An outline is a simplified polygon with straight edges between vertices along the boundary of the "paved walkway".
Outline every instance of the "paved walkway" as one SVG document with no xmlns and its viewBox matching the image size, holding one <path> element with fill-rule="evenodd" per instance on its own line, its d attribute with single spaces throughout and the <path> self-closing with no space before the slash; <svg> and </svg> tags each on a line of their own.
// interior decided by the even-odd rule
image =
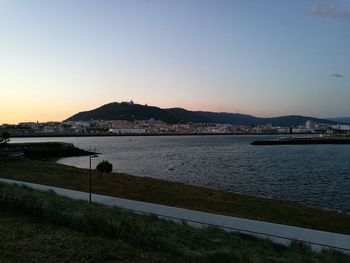
<svg viewBox="0 0 350 263">
<path fill-rule="evenodd" d="M 350 254 L 350 235 L 345 235 L 309 229 L 259 221 L 208 213 L 180 208 L 119 198 L 96 194 L 92 194 L 92 198 L 93 202 L 104 204 L 110 206 L 114 206 L 130 210 L 137 212 L 151 214 L 177 222 L 186 221 L 190 226 L 198 227 L 215 226 L 229 232 L 239 232 L 269 239 L 275 242 L 287 245 L 293 240 L 302 242 L 310 245 L 312 249 L 318 251 L 324 248 L 331 248 Z M 59 195 L 81 200 L 89 200 L 89 193 L 48 186 L 23 182 L 0 178 L 0 182 L 14 184 L 25 185 L 35 189 L 46 190 L 53 190 Z"/>
</svg>

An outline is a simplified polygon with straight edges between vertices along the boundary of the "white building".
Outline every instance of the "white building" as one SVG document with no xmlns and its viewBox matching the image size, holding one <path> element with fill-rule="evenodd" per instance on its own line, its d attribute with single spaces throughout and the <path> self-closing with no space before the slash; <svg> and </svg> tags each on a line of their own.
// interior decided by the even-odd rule
<svg viewBox="0 0 350 263">
<path fill-rule="evenodd" d="M 305 126 L 307 130 L 313 130 L 317 128 L 317 123 L 311 120 L 307 120 L 309 121 L 306 121 Z"/>
<path fill-rule="evenodd" d="M 338 125 L 333 125 L 332 128 L 335 129 L 344 131 L 349 130 L 350 130 L 350 125 L 336 124 Z"/>
</svg>

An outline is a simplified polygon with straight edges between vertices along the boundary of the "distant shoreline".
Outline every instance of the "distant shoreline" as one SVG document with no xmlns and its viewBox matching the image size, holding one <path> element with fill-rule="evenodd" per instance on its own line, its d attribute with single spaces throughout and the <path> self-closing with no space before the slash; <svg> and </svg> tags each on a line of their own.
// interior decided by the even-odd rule
<svg viewBox="0 0 350 263">
<path fill-rule="evenodd" d="M 30 134 L 16 135 L 12 135 L 11 138 L 28 138 L 35 137 L 33 138 L 44 137 L 144 137 L 151 136 L 149 137 L 158 136 L 223 136 L 236 135 L 240 136 L 245 135 L 251 136 L 276 135 L 276 136 L 281 135 L 317 135 L 321 133 L 292 133 L 294 134 L 286 133 L 216 133 L 218 134 L 212 133 L 193 133 L 179 134 L 175 133 L 159 134 L 152 134 L 148 133 L 138 134 L 124 134 L 102 133 L 81 133 L 75 134 L 69 133 L 67 134 Z"/>
<path fill-rule="evenodd" d="M 322 137 L 318 138 L 297 138 L 278 140 L 267 140 L 255 141 L 250 144 L 252 145 L 301 145 L 305 145 L 326 144 L 350 144 L 350 137 L 331 137 L 329 138 Z"/>
</svg>

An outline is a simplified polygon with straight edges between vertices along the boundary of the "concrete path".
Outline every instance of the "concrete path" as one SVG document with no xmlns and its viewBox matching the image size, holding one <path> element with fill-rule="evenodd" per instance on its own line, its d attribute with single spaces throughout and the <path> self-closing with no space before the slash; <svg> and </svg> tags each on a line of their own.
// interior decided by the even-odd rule
<svg viewBox="0 0 350 263">
<path fill-rule="evenodd" d="M 221 215 L 162 205 L 107 196 L 96 194 L 92 194 L 92 201 L 98 203 L 130 210 L 141 213 L 151 214 L 177 222 L 186 221 L 190 226 L 199 227 L 215 226 L 229 232 L 239 232 L 269 239 L 277 243 L 287 245 L 292 241 L 299 241 L 310 245 L 313 250 L 319 251 L 323 248 L 330 248 L 338 250 L 345 253 L 350 254 L 350 235 L 345 235 L 309 229 L 259 221 Z M 0 178 L 0 182 L 12 184 L 25 185 L 35 189 L 46 190 L 53 190 L 59 195 L 65 196 L 73 199 L 86 200 L 90 199 L 88 193 L 49 186 Z"/>
</svg>

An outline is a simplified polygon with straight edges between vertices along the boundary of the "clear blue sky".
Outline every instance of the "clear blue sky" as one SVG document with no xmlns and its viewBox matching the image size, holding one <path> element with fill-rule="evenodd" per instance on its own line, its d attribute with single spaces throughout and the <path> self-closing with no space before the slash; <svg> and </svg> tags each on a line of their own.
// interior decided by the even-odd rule
<svg viewBox="0 0 350 263">
<path fill-rule="evenodd" d="M 129 100 L 164 107 L 180 106 L 193 110 L 205 110 L 235 112 L 264 116 L 298 114 L 322 117 L 350 116 L 350 0 L 331 1 L 321 0 L 266 1 L 174 0 L 153 1 L 141 0 L 110 1 L 106 0 L 50 0 L 32 1 L 0 0 L 0 85 L 1 91 L 0 122 L 62 120 L 79 111 L 91 109 L 109 102 Z"/>
</svg>

